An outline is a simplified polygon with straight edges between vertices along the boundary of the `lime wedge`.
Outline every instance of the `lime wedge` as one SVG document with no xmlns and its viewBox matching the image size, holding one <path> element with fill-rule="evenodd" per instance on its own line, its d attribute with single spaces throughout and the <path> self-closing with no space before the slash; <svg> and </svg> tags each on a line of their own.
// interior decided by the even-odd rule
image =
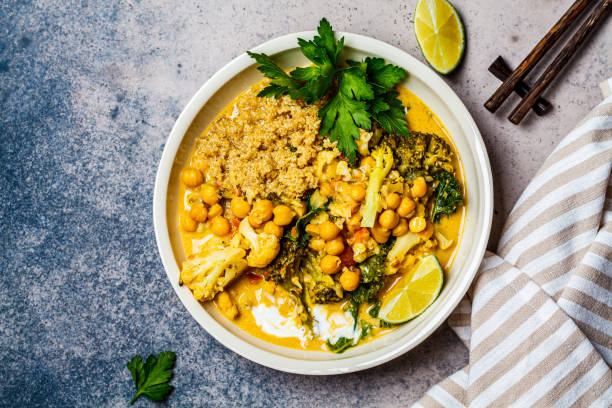
<svg viewBox="0 0 612 408">
<path fill-rule="evenodd" d="M 412 271 L 402 278 L 394 288 L 386 295 L 381 307 L 378 317 L 388 323 L 397 324 L 402 323 L 414 318 L 419 315 L 433 303 L 437 297 L 443 285 L 443 272 L 438 260 L 435 255 L 430 255 L 425 257 L 414 267 Z"/>
<path fill-rule="evenodd" d="M 442 74 L 448 74 L 458 66 L 464 54 L 465 44 L 464 28 L 459 15 L 451 3 L 445 0 L 419 0 L 415 12 L 415 34 L 423 55 L 429 64 L 437 71 Z"/>
</svg>

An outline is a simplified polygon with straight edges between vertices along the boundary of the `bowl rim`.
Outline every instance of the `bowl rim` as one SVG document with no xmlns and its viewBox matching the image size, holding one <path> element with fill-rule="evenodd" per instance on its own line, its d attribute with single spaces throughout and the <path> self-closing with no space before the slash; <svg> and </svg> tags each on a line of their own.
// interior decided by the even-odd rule
<svg viewBox="0 0 612 408">
<path fill-rule="evenodd" d="M 434 318 L 427 321 L 409 338 L 390 351 L 380 350 L 341 359 L 323 360 L 307 360 L 288 357 L 264 350 L 243 340 L 224 327 L 207 312 L 198 317 L 191 311 L 195 307 L 202 307 L 189 292 L 182 291 L 170 271 L 178 267 L 171 246 L 166 216 L 168 186 L 174 159 L 184 136 L 199 112 L 212 96 L 227 82 L 255 63 L 246 53 L 241 54 L 220 69 L 202 85 L 177 118 L 164 147 L 155 180 L 153 199 L 153 221 L 158 250 L 168 278 L 175 292 L 192 317 L 214 338 L 226 347 L 245 358 L 267 367 L 290 373 L 314 375 L 325 375 L 355 372 L 382 364 L 403 354 L 415 347 L 432 334 L 448 317 L 464 296 L 476 274 L 484 256 L 491 228 L 493 211 L 493 186 L 491 169 L 484 142 L 476 124 L 466 107 L 452 89 L 430 68 L 403 50 L 379 40 L 358 34 L 337 32 L 338 37 L 344 36 L 345 46 L 360 50 L 376 50 L 376 54 L 392 60 L 407 69 L 410 75 L 414 75 L 427 84 L 448 106 L 453 115 L 461 122 L 466 134 L 474 143 L 473 154 L 477 169 L 482 172 L 485 196 L 478 198 L 483 205 L 484 218 L 479 221 L 483 224 L 477 237 L 473 237 L 473 252 L 463 268 L 468 270 L 457 284 L 457 289 L 441 307 Z M 297 38 L 311 38 L 317 32 L 306 31 L 288 34 L 268 41 L 252 49 L 253 52 L 274 54 L 297 48 Z"/>
</svg>

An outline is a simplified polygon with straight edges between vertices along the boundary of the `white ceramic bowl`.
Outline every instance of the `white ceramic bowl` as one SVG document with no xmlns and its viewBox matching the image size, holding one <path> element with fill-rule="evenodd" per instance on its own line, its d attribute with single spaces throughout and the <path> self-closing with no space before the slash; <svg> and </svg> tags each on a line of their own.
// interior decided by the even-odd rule
<svg viewBox="0 0 612 408">
<path fill-rule="evenodd" d="M 408 75 L 403 84 L 423 100 L 441 120 L 453 139 L 463 163 L 469 201 L 462 239 L 457 255 L 444 287 L 437 301 L 420 316 L 383 337 L 351 349 L 340 355 L 329 352 L 303 351 L 281 347 L 256 338 L 241 330 L 221 316 L 211 305 L 203 306 L 196 301 L 187 287 L 178 285 L 179 265 L 184 255 L 176 227 L 177 189 L 180 171 L 193 148 L 195 139 L 218 112 L 240 92 L 261 78 L 254 61 L 245 54 L 239 56 L 221 69 L 202 86 L 181 113 L 172 130 L 165 146 L 157 174 L 154 192 L 153 215 L 157 244 L 169 281 L 187 310 L 208 333 L 231 350 L 257 363 L 286 372 L 316 375 L 348 373 L 379 365 L 408 351 L 420 343 L 442 324 L 463 297 L 474 277 L 485 252 L 492 220 L 493 196 L 491 170 L 484 144 L 478 129 L 467 109 L 450 87 L 432 70 L 405 52 L 386 43 L 364 36 L 347 33 L 337 33 L 345 38 L 344 58 L 360 59 L 366 56 L 377 56 L 406 69 Z M 315 31 L 290 34 L 264 43 L 252 51 L 270 54 L 284 67 L 300 66 L 309 64 L 297 47 L 297 37 L 311 39 Z"/>
</svg>

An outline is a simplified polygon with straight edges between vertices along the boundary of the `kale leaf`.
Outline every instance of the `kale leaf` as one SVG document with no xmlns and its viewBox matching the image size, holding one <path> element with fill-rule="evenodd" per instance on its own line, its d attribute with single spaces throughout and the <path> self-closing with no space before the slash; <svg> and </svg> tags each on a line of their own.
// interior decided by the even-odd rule
<svg viewBox="0 0 612 408">
<path fill-rule="evenodd" d="M 329 339 L 326 342 L 328 349 L 333 352 L 339 354 L 354 346 L 353 341 L 353 339 L 348 338 L 344 337 L 340 337 L 336 342 L 337 343 L 331 343 Z"/>
<path fill-rule="evenodd" d="M 431 212 L 431 220 L 434 222 L 439 222 L 441 215 L 445 214 L 445 215 L 449 216 L 455 212 L 458 206 L 462 204 L 463 200 L 461 192 L 461 188 L 458 181 L 453 174 L 446 171 L 440 171 L 433 176 L 439 182 L 434 191 L 434 200 Z"/>
<path fill-rule="evenodd" d="M 306 227 L 311 220 L 317 215 L 322 212 L 327 211 L 327 200 L 319 202 L 313 205 L 314 200 L 311 198 L 317 194 L 315 191 L 307 200 L 307 206 L 308 212 L 298 219 L 292 231 L 284 235 L 284 238 L 289 240 L 299 247 L 305 247 L 307 246 L 311 236 L 305 230 Z"/>
<path fill-rule="evenodd" d="M 368 258 L 357 266 L 361 269 L 362 277 L 361 282 L 357 289 L 350 293 L 348 310 L 356 319 L 358 311 L 359 305 L 365 303 L 371 303 L 376 301 L 376 296 L 385 284 L 385 276 L 384 272 L 387 255 L 394 243 L 394 239 L 390 239 L 388 242 L 380 246 L 379 253 Z"/>
</svg>

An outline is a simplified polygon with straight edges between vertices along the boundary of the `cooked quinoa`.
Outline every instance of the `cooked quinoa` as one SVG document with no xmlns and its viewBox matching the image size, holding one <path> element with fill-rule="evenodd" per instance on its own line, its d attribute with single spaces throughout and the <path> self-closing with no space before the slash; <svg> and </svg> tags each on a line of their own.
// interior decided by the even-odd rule
<svg viewBox="0 0 612 408">
<path fill-rule="evenodd" d="M 288 96 L 277 98 L 260 98 L 256 96 L 259 91 L 265 84 L 260 83 L 246 90 L 220 115 L 215 119 L 197 140 L 194 161 L 195 166 L 201 168 L 206 175 L 208 181 L 217 183 L 220 188 L 232 191 L 240 190 L 249 199 L 256 197 L 264 197 L 271 193 L 290 198 L 299 198 L 306 190 L 318 187 L 314 166 L 315 159 L 323 144 L 319 135 L 320 120 L 317 114 L 319 108 L 318 104 L 308 105 L 300 100 L 293 100 Z"/>
</svg>

